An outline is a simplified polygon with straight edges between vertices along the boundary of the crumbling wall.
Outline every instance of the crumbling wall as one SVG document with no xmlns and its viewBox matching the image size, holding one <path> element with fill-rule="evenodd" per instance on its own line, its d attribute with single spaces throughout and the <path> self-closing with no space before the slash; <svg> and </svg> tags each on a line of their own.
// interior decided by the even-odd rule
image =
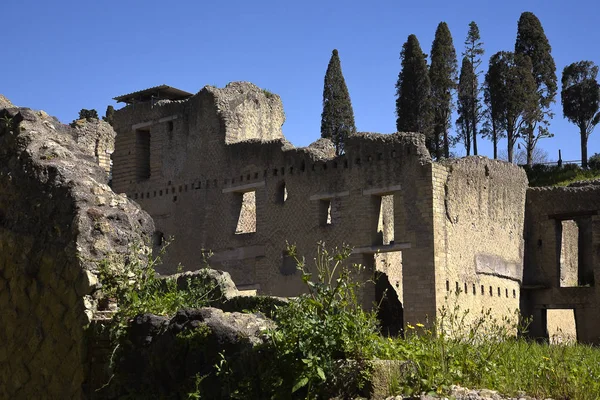
<svg viewBox="0 0 600 400">
<path fill-rule="evenodd" d="M 86 381 L 85 330 L 96 308 L 99 286 L 97 261 L 112 253 L 128 254 L 130 243 L 141 243 L 153 230 L 153 223 L 147 213 L 125 197 L 114 194 L 104 182 L 104 172 L 75 141 L 73 131 L 42 112 L 16 108 L 0 109 L 0 220 L 0 376 L 0 398 L 46 398 L 51 399 L 82 398 Z"/>
<path fill-rule="evenodd" d="M 248 83 L 236 83 L 219 90 L 208 87 L 186 101 L 128 106 L 115 112 L 114 126 L 118 134 L 114 158 L 114 188 L 137 201 L 153 216 L 158 230 L 166 237 L 175 236 L 161 272 L 172 273 L 180 261 L 185 269 L 195 269 L 201 262 L 200 248 L 212 249 L 211 265 L 228 271 L 241 289 L 279 296 L 295 296 L 304 290 L 301 279 L 286 254 L 286 242 L 297 245 L 298 254 L 306 256 L 308 266 L 312 267 L 317 241 L 324 240 L 329 248 L 348 244 L 357 248 L 350 261 L 369 266 L 363 279 L 369 280 L 376 268 L 374 260 L 377 246 L 385 246 L 392 264 L 387 269 L 393 287 L 407 300 L 405 317 L 413 323 L 435 313 L 435 289 L 422 283 L 433 281 L 434 259 L 431 162 L 422 134 L 399 134 L 387 135 L 364 133 L 353 135 L 346 144 L 344 155 L 336 157 L 331 141 L 322 139 L 306 148 L 295 148 L 279 134 L 283 116 L 278 99 Z M 392 196 L 394 221 L 394 243 L 382 243 L 378 229 L 382 196 Z M 135 177 L 136 138 L 138 134 L 150 134 L 150 177 Z M 237 228 L 244 194 L 255 197 L 255 232 L 240 233 Z M 367 285 L 363 293 L 363 303 L 370 307 L 376 299 L 375 285 Z M 247 102 L 258 104 L 257 108 L 244 108 Z M 242 111 L 248 115 L 235 117 Z"/>
<path fill-rule="evenodd" d="M 114 151 L 114 146 L 116 133 L 110 124 L 104 121 L 97 119 L 86 120 L 86 119 L 74 121 L 74 129 L 77 143 L 84 149 L 85 153 L 94 157 L 99 165 L 103 168 L 106 173 L 107 179 L 111 171 L 111 155 Z"/>
<path fill-rule="evenodd" d="M 531 336 L 548 337 L 553 328 L 548 313 L 548 309 L 559 309 L 574 310 L 578 340 L 582 342 L 600 343 L 600 322 L 597 317 L 600 306 L 600 293 L 596 283 L 600 277 L 598 266 L 600 262 L 600 187 L 594 182 L 581 182 L 569 187 L 554 187 L 530 188 L 527 192 L 526 215 L 526 266 L 524 276 L 524 300 L 521 304 L 524 316 L 533 316 Z M 562 324 L 562 329 L 567 330 L 568 326 Z"/>
<path fill-rule="evenodd" d="M 446 296 L 451 304 L 455 302 L 464 310 L 471 310 L 471 317 L 477 316 L 480 310 L 491 308 L 495 317 L 514 316 L 519 306 L 519 297 L 523 271 L 524 243 L 523 237 L 525 196 L 528 184 L 526 175 L 522 168 L 501 161 L 491 160 L 484 157 L 468 157 L 463 159 L 449 160 L 434 166 L 434 207 L 436 255 L 436 283 L 439 307 L 447 303 Z"/>
</svg>

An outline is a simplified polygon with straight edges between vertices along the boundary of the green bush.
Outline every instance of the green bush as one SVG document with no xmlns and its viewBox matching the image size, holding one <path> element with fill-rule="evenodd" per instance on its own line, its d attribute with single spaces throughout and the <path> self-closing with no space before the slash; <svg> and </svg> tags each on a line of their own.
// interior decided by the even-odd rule
<svg viewBox="0 0 600 400">
<path fill-rule="evenodd" d="M 588 167 L 593 170 L 600 170 L 600 154 L 598 153 L 594 153 L 588 160 Z"/>
<path fill-rule="evenodd" d="M 276 393 L 287 398 L 293 393 L 298 397 L 312 398 L 314 396 L 324 397 L 328 390 L 338 391 L 340 387 L 334 388 L 340 380 L 336 373 L 341 372 L 339 360 L 349 359 L 358 363 L 360 371 L 361 363 L 372 358 L 375 351 L 373 344 L 378 341 L 378 328 L 375 313 L 364 311 L 357 296 L 358 289 L 365 284 L 360 280 L 364 267 L 356 264 L 348 265 L 347 260 L 351 252 L 349 247 L 328 251 L 323 243 L 319 242 L 315 263 L 316 275 L 310 272 L 303 259 L 298 259 L 295 246 L 288 246 L 289 255 L 295 257 L 308 293 L 290 300 L 287 306 L 278 308 L 275 314 L 278 328 L 270 332 L 271 345 L 274 350 L 276 374 L 272 375 L 270 384 Z M 348 390 L 362 389 L 364 376 L 358 376 L 355 382 L 344 382 Z"/>
</svg>

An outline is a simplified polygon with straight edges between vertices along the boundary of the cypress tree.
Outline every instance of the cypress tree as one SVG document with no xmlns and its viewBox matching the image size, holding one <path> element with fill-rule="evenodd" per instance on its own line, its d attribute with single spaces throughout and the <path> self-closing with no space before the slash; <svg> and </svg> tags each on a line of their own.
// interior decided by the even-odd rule
<svg viewBox="0 0 600 400">
<path fill-rule="evenodd" d="M 470 93 L 471 99 L 472 97 L 471 103 L 470 122 L 472 134 L 473 152 L 474 156 L 478 154 L 477 143 L 477 127 L 481 117 L 481 109 L 479 101 L 479 90 L 478 77 L 479 73 L 478 69 L 481 64 L 481 57 L 484 53 L 483 44 L 481 40 L 478 26 L 473 20 L 469 24 L 469 29 L 467 37 L 464 43 L 465 45 L 465 49 L 463 56 L 467 57 L 472 66 L 474 76 Z"/>
<path fill-rule="evenodd" d="M 411 33 L 403 47 L 400 55 L 401 61 L 401 69 L 396 86 L 397 95 L 396 106 L 397 119 L 396 123 L 398 132 L 419 132 L 424 134 L 430 139 L 431 112 L 430 101 L 430 82 L 425 54 L 421 50 L 417 37 Z"/>
<path fill-rule="evenodd" d="M 587 149 L 587 145 L 588 139 L 594 128 L 600 121 L 600 86 L 597 80 L 598 68 L 592 61 L 581 61 L 571 64 L 564 68 L 562 75 L 562 84 L 561 99 L 565 118 L 577 125 L 580 131 L 581 149 L 581 157 L 582 167 L 587 168 L 588 164 Z"/>
<path fill-rule="evenodd" d="M 532 68 L 531 72 L 534 78 L 538 95 L 536 115 L 524 128 L 522 136 L 524 139 L 527 151 L 527 164 L 531 166 L 533 151 L 539 139 L 553 136 L 548 129 L 548 121 L 553 115 L 550 111 L 550 106 L 554 101 L 557 89 L 556 67 L 551 52 L 551 48 L 540 21 L 532 12 L 523 12 L 520 17 L 518 24 L 517 37 L 515 45 L 515 54 L 527 56 L 531 59 Z"/>
<path fill-rule="evenodd" d="M 337 49 L 334 49 L 330 60 L 328 66 L 324 80 L 323 101 L 323 108 L 321 126 L 321 137 L 331 139 L 335 146 L 337 155 L 343 154 L 346 140 L 348 136 L 356 132 L 353 110 L 348 90 L 342 72 L 341 65 Z"/>
<path fill-rule="evenodd" d="M 459 130 L 459 138 L 465 146 L 467 156 L 470 155 L 473 133 L 473 117 L 472 119 L 473 103 L 474 100 L 472 94 L 473 83 L 476 78 L 474 74 L 473 67 L 468 57 L 464 56 L 462 60 L 458 89 L 458 105 L 457 109 L 459 116 L 457 123 Z"/>
<path fill-rule="evenodd" d="M 444 157 L 449 158 L 449 149 L 450 145 L 448 133 L 450 122 L 450 118 L 452 111 L 452 92 L 456 87 L 457 62 L 455 49 L 453 43 L 452 37 L 448 25 L 444 22 L 440 22 L 436 30 L 435 37 L 432 45 L 431 62 L 429 73 L 431 88 L 431 102 L 433 122 L 433 134 L 432 139 L 435 151 L 435 155 L 439 160 L 443 152 Z"/>
</svg>

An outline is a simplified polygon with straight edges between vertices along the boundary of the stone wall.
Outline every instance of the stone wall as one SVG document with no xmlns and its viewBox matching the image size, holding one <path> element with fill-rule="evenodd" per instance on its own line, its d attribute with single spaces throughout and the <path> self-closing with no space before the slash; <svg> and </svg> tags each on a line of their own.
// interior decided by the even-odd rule
<svg viewBox="0 0 600 400">
<path fill-rule="evenodd" d="M 575 319 L 568 319 L 576 325 L 577 339 L 582 342 L 600 343 L 600 322 L 597 317 L 600 307 L 600 293 L 595 284 L 600 278 L 600 225 L 600 185 L 579 183 L 572 187 L 529 188 L 527 192 L 526 217 L 526 266 L 524 276 L 524 298 L 521 304 L 523 315 L 534 317 L 530 335 L 538 337 L 548 337 L 553 327 L 549 315 L 549 310 L 574 310 Z M 562 330 L 573 329 L 565 324 L 561 323 Z"/>
<path fill-rule="evenodd" d="M 369 277 L 376 270 L 383 271 L 404 305 L 404 320 L 413 323 L 433 317 L 446 294 L 446 281 L 478 285 L 476 302 L 497 306 L 498 288 L 502 291 L 502 306 L 518 306 L 518 291 L 522 270 L 522 242 L 524 195 L 527 182 L 523 171 L 505 163 L 486 160 L 443 164 L 432 163 L 422 135 L 406 133 L 387 135 L 363 133 L 352 136 L 345 145 L 345 155 L 336 158 L 330 141 L 321 139 L 307 148 L 295 148 L 283 138 L 280 127 L 284 119 L 279 97 L 265 92 L 248 83 L 233 83 L 222 89 L 207 87 L 188 100 L 129 105 L 115 113 L 114 126 L 118 133 L 114 158 L 114 188 L 139 202 L 154 218 L 157 229 L 166 237 L 175 235 L 163 272 L 172 273 L 180 261 L 186 269 L 195 269 L 200 263 L 201 252 L 189 250 L 207 248 L 215 252 L 210 264 L 230 272 L 239 287 L 277 296 L 294 296 L 304 289 L 285 256 L 286 241 L 294 243 L 311 265 L 318 240 L 323 240 L 330 246 L 352 245 L 356 249 L 351 261 L 367 265 Z M 370 285 L 364 293 L 364 303 L 370 306 L 377 296 L 375 288 Z M 252 196 L 255 204 L 249 205 L 242 200 Z M 485 286 L 485 297 L 479 294 L 481 284 Z M 251 217 L 241 211 L 256 210 Z M 482 219 L 473 229 L 475 216 Z"/>
<path fill-rule="evenodd" d="M 114 150 L 114 145 L 116 133 L 110 124 L 102 120 L 96 119 L 87 120 L 86 119 L 74 121 L 74 131 L 76 135 L 76 141 L 84 150 L 86 154 L 93 156 L 97 162 L 106 172 L 107 180 L 111 172 L 111 155 Z"/>
<path fill-rule="evenodd" d="M 435 166 L 433 182 L 434 186 L 434 207 L 436 258 L 436 288 L 438 308 L 445 304 L 456 302 L 463 310 L 470 310 L 469 318 L 479 316 L 482 309 L 491 309 L 494 317 L 515 316 L 519 307 L 520 285 L 522 280 L 524 247 L 523 236 L 525 195 L 528 184 L 526 175 L 522 168 L 501 161 L 491 160 L 484 157 L 468 157 L 461 159 L 449 160 Z"/>
<path fill-rule="evenodd" d="M 0 398 L 45 398 L 50 399 L 83 398 L 87 378 L 85 330 L 96 308 L 99 284 L 97 262 L 111 253 L 129 253 L 129 243 L 140 242 L 153 231 L 153 223 L 148 215 L 124 196 L 115 195 L 104 182 L 105 173 L 76 141 L 74 131 L 42 112 L 21 108 L 0 109 L 0 239 Z"/>
</svg>

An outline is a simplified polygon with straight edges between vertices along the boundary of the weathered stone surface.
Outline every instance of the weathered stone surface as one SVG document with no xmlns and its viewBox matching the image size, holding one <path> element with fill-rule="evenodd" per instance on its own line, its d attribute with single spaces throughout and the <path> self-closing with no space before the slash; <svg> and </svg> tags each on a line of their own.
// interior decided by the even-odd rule
<svg viewBox="0 0 600 400">
<path fill-rule="evenodd" d="M 245 369 L 249 374 L 254 373 L 260 352 L 252 352 L 254 347 L 265 342 L 265 338 L 262 332 L 266 329 L 275 327 L 274 322 L 259 314 L 227 313 L 215 308 L 181 309 L 171 320 L 148 314 L 140 315 L 134 319 L 128 334 L 129 346 L 124 348 L 110 385 L 96 393 L 97 398 L 122 398 L 128 395 L 137 398 L 186 398 L 185 394 L 194 390 L 195 377 L 206 376 L 202 387 L 209 391 L 202 391 L 203 398 L 227 398 L 226 375 L 235 372 L 239 378 L 240 369 Z"/>
<path fill-rule="evenodd" d="M 82 398 L 82 386 L 87 374 L 84 330 L 94 311 L 96 301 L 91 296 L 97 288 L 98 261 L 112 253 L 128 254 L 131 243 L 141 243 L 154 230 L 152 221 L 148 215 L 125 197 L 114 194 L 105 183 L 105 173 L 75 140 L 77 135 L 72 129 L 41 111 L 13 107 L 0 109 L 0 294 L 0 398 L 46 398 L 51 399 Z M 95 199 L 99 193 L 108 200 L 101 206 Z"/>
<path fill-rule="evenodd" d="M 0 94 L 0 109 L 14 107 L 14 106 L 9 99 L 4 96 L 5 95 Z"/>
<path fill-rule="evenodd" d="M 203 88 L 215 96 L 215 101 L 218 112 L 223 121 L 227 134 L 225 138 L 225 143 L 229 144 L 251 140 L 271 141 L 272 140 L 283 139 L 281 128 L 285 120 L 282 103 L 279 96 L 248 82 L 232 82 L 222 89 L 209 86 Z"/>
<path fill-rule="evenodd" d="M 84 149 L 86 154 L 94 157 L 99 165 L 105 170 L 108 182 L 108 177 L 111 167 L 110 156 L 113 152 L 116 133 L 110 124 L 102 120 L 96 119 L 87 120 L 83 119 L 74 122 L 74 129 L 77 143 Z"/>
</svg>

